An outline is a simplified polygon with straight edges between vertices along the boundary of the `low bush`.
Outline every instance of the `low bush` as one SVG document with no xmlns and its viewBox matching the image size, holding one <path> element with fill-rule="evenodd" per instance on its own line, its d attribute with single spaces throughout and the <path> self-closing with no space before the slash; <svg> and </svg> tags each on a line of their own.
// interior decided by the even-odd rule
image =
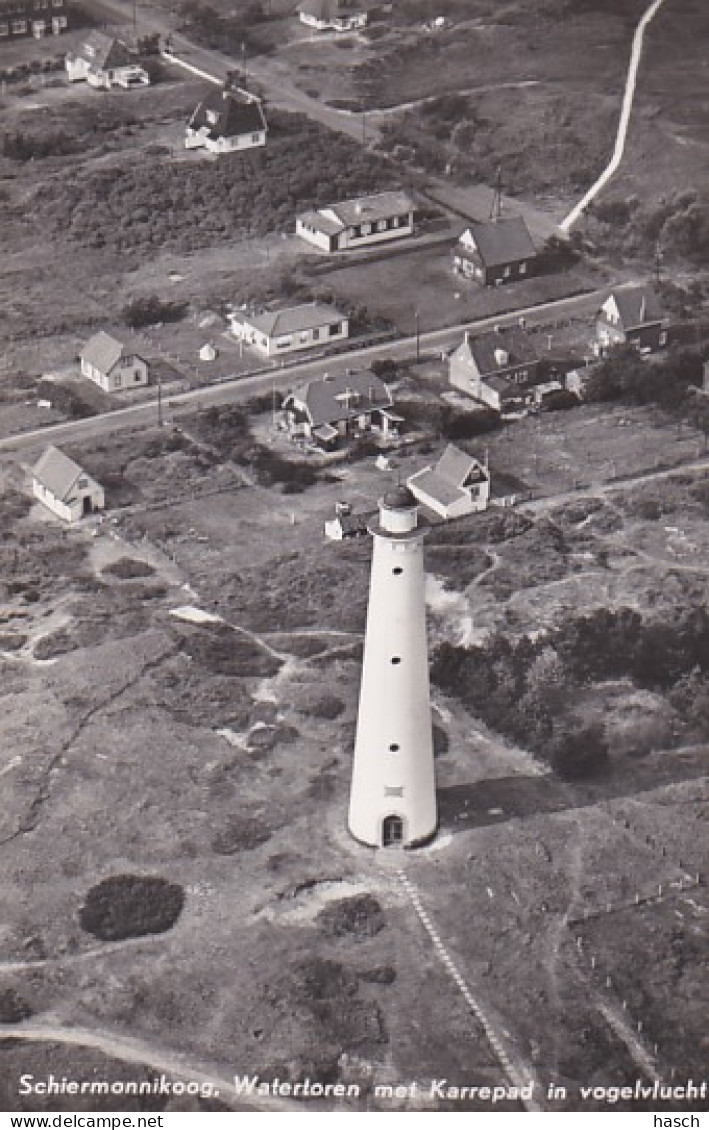
<svg viewBox="0 0 709 1130">
<path fill-rule="evenodd" d="M 173 927 L 179 917 L 184 904 L 184 893 L 183 888 L 160 877 L 124 874 L 109 877 L 90 889 L 79 914 L 79 919 L 82 929 L 103 941 L 114 941 L 166 932 Z"/>
<path fill-rule="evenodd" d="M 358 938 L 372 937 L 381 931 L 386 925 L 382 906 L 376 898 L 368 893 L 340 900 L 325 907 L 317 916 L 318 926 L 325 935 L 333 937 L 348 936 Z"/>
</svg>

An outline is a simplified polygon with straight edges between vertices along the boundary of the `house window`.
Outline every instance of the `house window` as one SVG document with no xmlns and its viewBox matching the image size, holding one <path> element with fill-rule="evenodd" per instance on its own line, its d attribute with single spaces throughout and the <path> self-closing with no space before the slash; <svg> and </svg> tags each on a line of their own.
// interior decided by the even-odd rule
<svg viewBox="0 0 709 1130">
<path fill-rule="evenodd" d="M 399 227 L 400 221 L 398 216 L 394 216 L 391 220 L 391 224 L 392 228 L 396 228 Z"/>
<path fill-rule="evenodd" d="M 261 135 L 260 133 L 252 133 L 251 138 L 252 143 L 256 144 L 260 141 Z"/>
<path fill-rule="evenodd" d="M 659 345 L 662 346 L 666 345 L 667 341 L 667 336 L 668 336 L 666 331 L 661 331 L 659 337 Z"/>
<path fill-rule="evenodd" d="M 522 275 L 526 274 L 527 270 L 527 264 L 528 263 L 524 262 L 519 265 L 519 271 L 520 275 Z"/>
<path fill-rule="evenodd" d="M 320 329 L 315 327 L 312 331 L 312 340 L 315 341 L 319 339 L 320 337 Z"/>
<path fill-rule="evenodd" d="M 22 34 L 26 33 L 27 29 L 27 20 L 13 20 L 11 25 L 13 34 Z"/>
<path fill-rule="evenodd" d="M 9 27 L 7 22 L 2 22 L 4 23 L 0 23 L 0 37 L 6 37 L 9 33 Z"/>
<path fill-rule="evenodd" d="M 503 276 L 503 277 L 508 278 L 510 277 L 511 273 L 511 267 L 508 265 L 504 267 Z"/>
<path fill-rule="evenodd" d="M 339 333 L 341 328 L 340 323 L 335 324 L 331 324 L 328 329 L 329 336 L 337 336 Z"/>
<path fill-rule="evenodd" d="M 379 232 L 385 231 L 387 228 L 387 221 L 384 219 L 378 221 L 376 225 L 376 230 Z"/>
</svg>

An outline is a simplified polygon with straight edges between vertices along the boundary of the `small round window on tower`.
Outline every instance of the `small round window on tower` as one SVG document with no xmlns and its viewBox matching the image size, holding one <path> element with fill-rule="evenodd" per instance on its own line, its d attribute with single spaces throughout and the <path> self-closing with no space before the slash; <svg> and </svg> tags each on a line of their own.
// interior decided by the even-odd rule
<svg viewBox="0 0 709 1130">
<path fill-rule="evenodd" d="M 391 664 L 393 665 L 397 665 L 401 663 L 401 658 L 397 656 L 395 656 L 391 658 Z"/>
<path fill-rule="evenodd" d="M 402 574 L 403 572 L 403 568 L 397 566 L 392 569 L 392 571 L 393 575 L 398 576 Z"/>
<path fill-rule="evenodd" d="M 400 747 L 398 743 L 391 743 L 389 747 L 389 751 L 395 753 L 399 751 Z"/>
</svg>

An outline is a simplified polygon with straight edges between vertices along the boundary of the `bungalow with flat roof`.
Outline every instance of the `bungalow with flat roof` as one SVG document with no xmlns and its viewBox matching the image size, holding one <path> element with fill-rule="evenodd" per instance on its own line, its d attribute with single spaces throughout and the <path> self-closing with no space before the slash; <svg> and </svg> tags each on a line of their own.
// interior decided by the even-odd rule
<svg viewBox="0 0 709 1130">
<path fill-rule="evenodd" d="M 186 127 L 185 144 L 186 149 L 202 148 L 217 155 L 266 145 L 267 125 L 261 102 L 257 97 L 239 88 L 225 87 L 212 90 L 197 106 Z"/>
<path fill-rule="evenodd" d="M 474 280 L 486 286 L 495 286 L 525 278 L 532 272 L 537 252 L 525 222 L 521 217 L 511 217 L 482 223 L 472 223 L 461 236 L 453 251 L 453 269 L 466 278 Z"/>
<path fill-rule="evenodd" d="M 333 446 L 340 440 L 371 431 L 385 438 L 397 435 L 402 418 L 393 411 L 393 399 L 388 386 L 371 369 L 330 375 L 311 381 L 289 393 L 284 399 L 283 410 L 287 427 L 292 436 L 315 440 L 324 446 Z"/>
<path fill-rule="evenodd" d="M 50 445 L 44 452 L 32 470 L 32 494 L 54 514 L 66 522 L 73 523 L 97 510 L 105 508 L 104 489 L 76 463 L 59 449 Z"/>
<path fill-rule="evenodd" d="M 593 351 L 601 355 L 614 345 L 628 343 L 643 353 L 653 352 L 666 346 L 668 338 L 668 321 L 664 317 L 656 294 L 651 286 L 640 284 L 612 291 L 602 305 L 596 317 L 596 336 Z"/>
<path fill-rule="evenodd" d="M 449 356 L 449 381 L 452 386 L 502 414 L 514 414 L 527 409 L 533 400 L 533 393 L 526 388 L 536 379 L 540 361 L 529 336 L 522 326 L 516 325 L 495 330 L 474 336 L 466 332 L 462 344 Z"/>
<path fill-rule="evenodd" d="M 123 41 L 99 31 L 91 31 L 85 38 L 76 51 L 66 54 L 65 65 L 69 82 L 85 81 L 94 88 L 108 90 L 117 86 L 127 89 L 151 84 L 149 73 L 141 66 L 137 52 Z"/>
<path fill-rule="evenodd" d="M 357 198 L 329 206 L 325 208 L 300 214 L 296 222 L 296 234 L 319 249 L 329 253 L 366 247 L 412 234 L 414 230 L 414 201 L 407 192 L 395 190 Z"/>
<path fill-rule="evenodd" d="M 128 337 L 121 340 L 105 331 L 101 331 L 87 341 L 80 354 L 80 367 L 82 375 L 93 381 L 106 392 L 121 391 L 147 385 L 149 378 L 149 368 L 144 358 L 138 354 L 136 347 Z"/>
<path fill-rule="evenodd" d="M 485 510 L 489 504 L 490 478 L 487 468 L 476 459 L 449 443 L 436 464 L 427 466 L 407 479 L 407 485 L 412 494 L 423 504 L 436 514 L 446 520 Z"/>
<path fill-rule="evenodd" d="M 295 307 L 255 313 L 239 310 L 231 312 L 228 316 L 231 334 L 239 340 L 269 358 L 307 349 L 321 347 L 347 338 L 349 333 L 349 319 L 332 305 L 314 302 Z"/>
<path fill-rule="evenodd" d="M 363 4 L 349 3 L 344 0 L 303 0 L 296 9 L 303 24 L 316 30 L 352 31 L 366 26 L 369 14 Z"/>
</svg>

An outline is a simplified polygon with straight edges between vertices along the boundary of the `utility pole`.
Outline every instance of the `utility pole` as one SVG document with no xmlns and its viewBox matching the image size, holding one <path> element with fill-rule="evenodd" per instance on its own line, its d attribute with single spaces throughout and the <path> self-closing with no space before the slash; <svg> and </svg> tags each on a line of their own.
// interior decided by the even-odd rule
<svg viewBox="0 0 709 1130">
<path fill-rule="evenodd" d="M 490 215 L 490 219 L 496 222 L 501 218 L 502 210 L 502 175 L 501 166 L 498 166 Z"/>
<path fill-rule="evenodd" d="M 161 374 L 158 372 L 158 396 L 157 400 L 158 418 L 158 423 L 159 427 L 163 427 L 162 398 L 162 381 Z"/>
<path fill-rule="evenodd" d="M 416 360 L 417 364 L 420 359 L 420 334 L 419 311 L 417 307 L 414 312 L 415 322 Z"/>
<path fill-rule="evenodd" d="M 362 125 L 362 146 L 364 147 L 366 144 L 366 109 L 364 103 L 362 105 L 361 117 Z"/>
</svg>

